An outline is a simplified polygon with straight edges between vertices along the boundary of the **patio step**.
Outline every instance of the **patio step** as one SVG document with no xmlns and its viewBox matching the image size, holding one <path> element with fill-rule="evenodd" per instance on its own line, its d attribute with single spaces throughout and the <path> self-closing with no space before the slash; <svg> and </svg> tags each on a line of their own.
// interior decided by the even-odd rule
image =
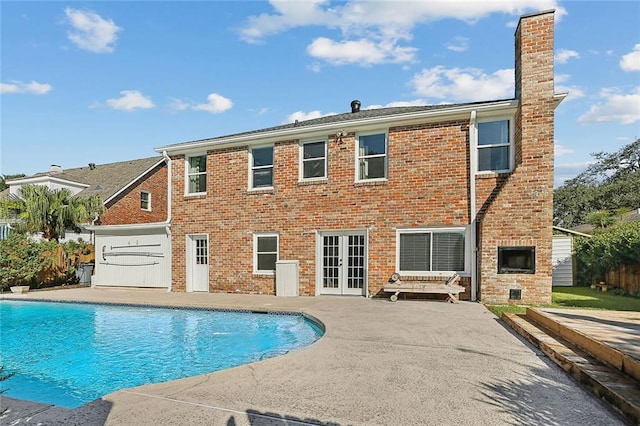
<svg viewBox="0 0 640 426">
<path fill-rule="evenodd" d="M 636 359 L 631 356 L 596 339 L 580 331 L 575 328 L 569 327 L 549 316 L 544 314 L 544 312 L 534 308 L 527 308 L 526 316 L 535 322 L 582 349 L 598 360 L 619 370 L 640 381 L 640 360 Z"/>
<path fill-rule="evenodd" d="M 626 374 L 618 369 L 599 360 L 580 348 L 529 317 L 527 311 L 527 315 L 517 314 L 504 314 L 502 319 L 517 332 L 539 349 L 580 383 L 621 414 L 633 424 L 640 424 L 640 381 Z"/>
</svg>

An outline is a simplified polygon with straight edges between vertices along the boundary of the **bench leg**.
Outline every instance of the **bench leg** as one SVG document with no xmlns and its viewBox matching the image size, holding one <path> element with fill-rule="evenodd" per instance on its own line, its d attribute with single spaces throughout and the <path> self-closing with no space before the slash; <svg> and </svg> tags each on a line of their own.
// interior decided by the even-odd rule
<svg viewBox="0 0 640 426">
<path fill-rule="evenodd" d="M 453 293 L 449 293 L 447 298 L 446 301 L 452 303 L 458 303 L 458 301 L 456 297 Z"/>
<path fill-rule="evenodd" d="M 390 296 L 390 301 L 395 302 L 398 300 L 398 296 L 400 292 L 398 290 L 396 293 Z"/>
</svg>

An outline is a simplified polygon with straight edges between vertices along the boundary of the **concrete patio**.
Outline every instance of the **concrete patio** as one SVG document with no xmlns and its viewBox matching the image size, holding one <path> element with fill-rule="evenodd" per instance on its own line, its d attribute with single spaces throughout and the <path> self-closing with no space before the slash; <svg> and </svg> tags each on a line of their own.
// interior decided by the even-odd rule
<svg viewBox="0 0 640 426">
<path fill-rule="evenodd" d="M 451 425 L 612 425 L 625 424 L 609 408 L 583 389 L 539 351 L 506 327 L 481 304 L 465 302 L 454 304 L 433 301 L 401 301 L 393 304 L 386 299 L 368 299 L 356 297 L 310 297 L 278 298 L 274 296 L 219 294 L 166 293 L 162 290 L 80 289 L 34 292 L 21 295 L 4 294 L 0 298 L 37 299 L 252 309 L 300 311 L 319 319 L 326 326 L 326 333 L 316 344 L 283 356 L 218 372 L 175 381 L 121 390 L 74 410 L 3 398 L 1 406 L 11 409 L 0 424 L 84 425 Z"/>
</svg>

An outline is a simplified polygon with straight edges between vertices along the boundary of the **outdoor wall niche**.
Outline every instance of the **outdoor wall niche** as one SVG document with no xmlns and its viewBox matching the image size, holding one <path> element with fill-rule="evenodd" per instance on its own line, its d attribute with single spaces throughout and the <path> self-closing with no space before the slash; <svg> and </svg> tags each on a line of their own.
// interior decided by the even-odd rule
<svg viewBox="0 0 640 426">
<path fill-rule="evenodd" d="M 531 246 L 514 246 L 512 247 L 498 247 L 498 274 L 535 274 L 535 247 Z"/>
</svg>

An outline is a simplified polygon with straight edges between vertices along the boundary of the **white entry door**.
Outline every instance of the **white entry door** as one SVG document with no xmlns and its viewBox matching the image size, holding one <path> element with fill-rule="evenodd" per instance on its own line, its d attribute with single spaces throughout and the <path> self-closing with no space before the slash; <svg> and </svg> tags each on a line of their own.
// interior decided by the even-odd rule
<svg viewBox="0 0 640 426">
<path fill-rule="evenodd" d="M 321 269 L 320 294 L 357 295 L 365 295 L 366 287 L 366 235 L 362 233 L 322 233 L 321 237 Z"/>
<path fill-rule="evenodd" d="M 191 285 L 187 286 L 187 290 L 191 289 L 194 292 L 209 292 L 209 261 L 208 239 L 206 235 L 193 235 L 189 237 L 188 258 L 189 266 L 190 270 L 189 279 Z"/>
</svg>

